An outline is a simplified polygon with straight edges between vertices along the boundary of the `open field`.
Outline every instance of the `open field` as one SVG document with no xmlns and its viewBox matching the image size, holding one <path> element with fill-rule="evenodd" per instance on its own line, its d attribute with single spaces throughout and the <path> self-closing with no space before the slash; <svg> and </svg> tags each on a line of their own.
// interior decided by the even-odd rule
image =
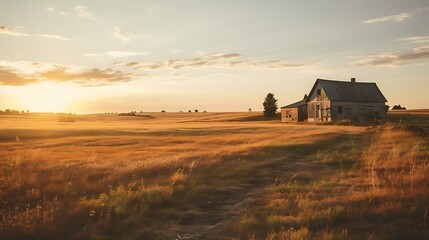
<svg viewBox="0 0 429 240">
<path fill-rule="evenodd" d="M 397 110 L 389 111 L 387 116 L 390 121 L 395 122 L 399 122 L 399 121 L 412 124 L 419 125 L 424 125 L 428 126 L 429 124 L 429 109 L 414 109 L 409 110 Z"/>
<path fill-rule="evenodd" d="M 427 137 L 418 136 L 411 132 L 384 127 L 303 125 L 283 124 L 278 120 L 264 120 L 259 113 L 145 113 L 138 116 L 94 115 L 75 115 L 71 121 L 59 121 L 60 116 L 46 114 L 23 116 L 0 116 L 0 239 L 280 239 L 429 239 L 429 141 Z M 418 112 L 423 120 L 429 115 Z"/>
</svg>

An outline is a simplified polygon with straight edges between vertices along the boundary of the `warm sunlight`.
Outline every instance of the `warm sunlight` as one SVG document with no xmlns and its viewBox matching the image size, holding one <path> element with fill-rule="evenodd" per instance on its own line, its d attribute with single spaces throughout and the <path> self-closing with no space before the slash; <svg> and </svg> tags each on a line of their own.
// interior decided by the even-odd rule
<svg viewBox="0 0 429 240">
<path fill-rule="evenodd" d="M 74 103 L 79 97 L 75 91 L 72 91 L 74 87 L 69 84 L 43 83 L 38 85 L 26 86 L 20 88 L 12 89 L 16 92 L 12 94 L 15 96 L 16 105 L 25 110 L 29 110 L 32 112 L 69 112 Z"/>
<path fill-rule="evenodd" d="M 429 0 L 280 0 L 255 1 L 183 0 L 129 0 L 125 1 L 57 0 L 0 1 L 0 239 L 21 240 L 157 239 L 324 240 L 379 239 L 400 240 L 404 239 L 429 240 L 429 66 Z"/>
</svg>

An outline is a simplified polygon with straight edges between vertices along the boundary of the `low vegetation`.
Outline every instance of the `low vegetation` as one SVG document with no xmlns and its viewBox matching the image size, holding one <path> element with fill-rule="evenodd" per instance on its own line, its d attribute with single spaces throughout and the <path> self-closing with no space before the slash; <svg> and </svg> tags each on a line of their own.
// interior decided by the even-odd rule
<svg viewBox="0 0 429 240">
<path fill-rule="evenodd" d="M 253 200 L 250 208 L 256 210 L 247 212 L 241 219 L 239 225 L 243 239 L 247 234 L 250 238 L 263 239 L 427 239 L 429 235 L 428 229 L 429 189 L 427 178 L 429 174 L 429 141 L 416 137 L 412 132 L 387 130 L 373 136 L 371 144 L 360 151 L 352 144 L 345 148 L 341 152 L 328 149 L 319 152 L 312 158 L 307 160 L 309 164 L 318 164 L 330 166 L 309 179 L 307 172 L 290 173 L 291 178 L 276 182 L 266 189 L 260 197 Z M 329 168 L 338 170 L 336 172 L 328 171 Z"/>
<path fill-rule="evenodd" d="M 124 117 L 113 115 L 74 116 L 76 122 L 60 122 L 50 115 L 10 116 L 0 118 L 0 239 L 227 239 L 233 237 L 243 239 L 363 239 L 427 239 L 429 235 L 429 191 L 427 177 L 429 173 L 429 140 L 409 130 L 386 127 L 382 129 L 350 126 L 285 125 L 275 121 L 260 121 L 260 113 L 151 113 L 150 118 Z"/>
</svg>

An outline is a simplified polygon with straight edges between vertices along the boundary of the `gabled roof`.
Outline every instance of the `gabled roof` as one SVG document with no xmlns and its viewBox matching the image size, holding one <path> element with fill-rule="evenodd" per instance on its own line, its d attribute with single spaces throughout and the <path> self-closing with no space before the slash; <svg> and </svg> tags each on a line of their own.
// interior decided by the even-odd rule
<svg viewBox="0 0 429 240">
<path fill-rule="evenodd" d="M 306 105 L 307 103 L 306 104 L 306 99 L 303 99 L 299 101 L 292 104 L 281 107 L 282 108 L 294 108 Z"/>
<path fill-rule="evenodd" d="M 311 96 L 318 82 L 324 90 L 327 96 L 330 100 L 337 101 L 365 102 L 387 102 L 387 100 L 382 93 L 376 84 L 376 83 L 357 82 L 345 81 L 337 81 L 333 80 L 317 79 L 312 89 L 308 95 Z"/>
</svg>

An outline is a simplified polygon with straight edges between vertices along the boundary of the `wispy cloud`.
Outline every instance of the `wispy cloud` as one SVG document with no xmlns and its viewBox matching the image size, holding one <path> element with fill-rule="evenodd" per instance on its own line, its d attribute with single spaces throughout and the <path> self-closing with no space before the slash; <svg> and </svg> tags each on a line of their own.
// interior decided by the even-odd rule
<svg viewBox="0 0 429 240">
<path fill-rule="evenodd" d="M 16 72 L 20 74 L 31 76 L 33 75 L 37 75 L 41 72 L 47 71 L 52 69 L 56 66 L 53 64 L 39 62 L 25 61 L 12 61 L 0 60 L 0 68 L 7 69 L 11 70 L 12 72 Z"/>
<path fill-rule="evenodd" d="M 134 56 L 145 55 L 150 54 L 146 52 L 139 52 L 121 51 L 107 51 L 109 52 L 99 53 L 84 53 L 85 56 L 98 57 L 105 57 L 118 58 Z"/>
<path fill-rule="evenodd" d="M 409 51 L 401 52 L 393 52 L 381 53 L 362 57 L 358 56 L 353 58 L 358 59 L 352 62 L 351 61 L 351 65 L 360 66 L 387 66 L 392 67 L 411 63 L 413 61 L 424 59 L 429 59 L 429 45 L 424 45 L 426 46 L 421 46 L 413 49 Z"/>
<path fill-rule="evenodd" d="M 219 68 L 229 68 L 274 69 L 300 67 L 306 65 L 302 63 L 290 63 L 283 60 L 276 59 L 266 60 L 247 58 L 238 53 L 218 53 L 214 54 L 199 54 L 197 57 L 185 59 L 170 59 L 154 62 L 118 62 L 114 64 L 142 70 L 171 69 L 194 68 L 212 67 Z"/>
<path fill-rule="evenodd" d="M 12 36 L 30 36 L 30 35 L 25 33 L 19 32 L 11 28 L 1 25 L 0 26 L 0 34 L 4 34 Z"/>
<path fill-rule="evenodd" d="M 89 19 L 94 20 L 96 19 L 94 15 L 88 11 L 88 7 L 86 6 L 75 6 L 74 11 L 75 9 L 75 12 L 78 17 L 85 18 Z"/>
<path fill-rule="evenodd" d="M 45 72 L 41 73 L 41 77 L 49 81 L 58 82 L 73 82 L 79 85 L 84 86 L 94 86 L 105 85 L 110 83 L 125 82 L 129 81 L 131 79 L 129 75 L 117 70 L 109 69 L 104 69 L 94 68 L 79 72 L 75 71 L 71 67 L 59 66 L 52 70 Z"/>
<path fill-rule="evenodd" d="M 401 14 L 385 16 L 377 18 L 375 18 L 364 21 L 362 22 L 368 24 L 373 23 L 377 23 L 389 21 L 393 21 L 400 22 L 406 19 L 411 17 L 411 14 L 407 13 L 401 13 Z"/>
<path fill-rule="evenodd" d="M 12 36 L 31 36 L 30 34 L 22 33 L 24 32 L 19 32 L 11 28 L 4 26 L 0 25 L 0 34 L 4 34 Z M 70 40 L 69 38 L 60 35 L 48 34 L 37 34 L 36 36 L 42 37 L 44 38 L 48 38 L 65 41 Z"/>
<path fill-rule="evenodd" d="M 67 41 L 71 39 L 68 38 L 60 35 L 44 34 L 38 34 L 37 36 L 41 37 L 54 39 L 58 40 Z"/>
<path fill-rule="evenodd" d="M 26 77 L 16 73 L 10 70 L 6 69 L 0 67 L 0 85 L 19 86 L 27 85 L 30 84 L 38 82 L 38 80 L 30 77 Z"/>
<path fill-rule="evenodd" d="M 397 39 L 396 41 L 404 41 L 410 43 L 429 43 L 429 36 L 412 36 L 414 37 L 409 37 Z"/>
<path fill-rule="evenodd" d="M 46 7 L 45 9 L 48 11 L 55 11 L 55 8 L 51 7 Z"/>
<path fill-rule="evenodd" d="M 131 79 L 131 74 L 109 68 L 105 69 L 95 68 L 88 68 L 77 66 L 69 66 L 37 62 L 31 62 L 21 61 L 17 62 L 9 61 L 0 61 L 0 85 L 21 86 L 47 81 L 52 82 L 71 82 L 80 86 L 97 86 L 130 81 Z"/>
<path fill-rule="evenodd" d="M 114 37 L 120 40 L 124 43 L 126 43 L 131 40 L 131 39 L 135 37 L 135 35 L 127 32 L 118 27 L 115 26 L 114 29 Z"/>
</svg>

